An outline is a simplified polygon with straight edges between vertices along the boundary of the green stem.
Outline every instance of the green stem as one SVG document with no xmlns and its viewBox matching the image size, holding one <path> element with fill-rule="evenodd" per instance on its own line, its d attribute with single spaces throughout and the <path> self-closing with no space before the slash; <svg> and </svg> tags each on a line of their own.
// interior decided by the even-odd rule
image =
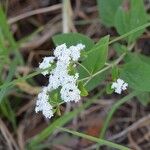
<svg viewBox="0 0 150 150">
<path fill-rule="evenodd" d="M 130 150 L 130 149 L 124 146 L 118 144 L 112 143 L 112 142 L 101 139 L 88 135 L 74 131 L 64 128 L 58 128 L 61 129 L 63 131 L 70 133 L 76 136 L 77 136 L 90 140 L 94 142 L 96 142 L 102 145 L 106 145 L 113 148 L 120 150 Z"/>
<path fill-rule="evenodd" d="M 44 71 L 45 71 L 51 68 L 52 67 L 49 67 L 45 69 L 39 69 L 36 71 L 26 76 L 21 77 L 17 79 L 15 79 L 12 81 L 8 83 L 2 84 L 4 85 L 0 85 L 0 89 L 2 89 L 10 86 L 14 86 L 19 82 L 21 82 L 31 78 L 43 72 Z"/>
<path fill-rule="evenodd" d="M 119 107 L 128 101 L 132 100 L 130 99 L 132 98 L 139 93 L 136 91 L 135 91 L 131 93 L 118 101 L 112 106 L 110 111 L 109 111 L 105 121 L 102 129 L 100 134 L 100 138 L 103 139 L 105 135 L 107 129 L 109 125 L 113 115 Z M 100 145 L 99 146 L 98 144 L 97 149 L 98 150 Z"/>
<path fill-rule="evenodd" d="M 110 41 L 109 44 L 111 44 L 122 39 L 127 37 L 132 34 L 137 32 L 143 29 L 145 29 L 145 28 L 150 26 L 150 22 L 147 23 L 132 30 L 122 35 L 117 38 L 115 38 L 115 39 Z"/>
<path fill-rule="evenodd" d="M 104 72 L 109 69 L 115 65 L 119 64 L 119 62 L 123 59 L 126 54 L 127 53 L 123 53 L 116 61 L 108 65 L 99 71 L 92 75 L 81 79 L 78 81 L 84 81 L 88 80 L 88 82 L 94 77 Z"/>
<path fill-rule="evenodd" d="M 91 76 L 91 74 L 87 68 L 85 66 L 78 62 L 75 63 L 78 64 L 80 66 Z"/>
<path fill-rule="evenodd" d="M 145 28 L 150 26 L 150 22 L 147 23 L 132 30 L 114 39 L 109 42 L 108 45 L 109 45 L 115 42 L 125 38 L 132 34 L 137 32 L 143 29 L 145 29 Z M 92 53 L 94 49 L 91 50 L 86 53 L 87 55 L 91 53 L 91 51 Z M 108 44 L 102 44 L 102 45 L 98 47 L 100 48 L 107 45 Z"/>
</svg>

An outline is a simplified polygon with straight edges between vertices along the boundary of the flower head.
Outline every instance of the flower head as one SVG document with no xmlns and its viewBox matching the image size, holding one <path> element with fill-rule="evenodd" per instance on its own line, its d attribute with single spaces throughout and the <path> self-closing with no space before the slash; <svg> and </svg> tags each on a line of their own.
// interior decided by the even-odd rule
<svg viewBox="0 0 150 150">
<path fill-rule="evenodd" d="M 54 57 L 45 57 L 41 63 L 39 65 L 40 70 L 41 69 L 45 69 L 49 67 L 51 67 L 51 65 L 54 61 Z M 46 70 L 42 72 L 43 75 L 47 75 L 49 73 L 48 70 Z"/>
<path fill-rule="evenodd" d="M 68 49 L 71 51 L 71 57 L 73 61 L 78 61 L 80 57 L 80 51 L 85 48 L 85 45 L 81 44 L 77 44 L 76 46 L 72 46 Z"/>
<path fill-rule="evenodd" d="M 126 83 L 121 79 L 117 79 L 117 80 L 115 83 L 114 81 L 111 87 L 111 88 L 115 90 L 116 93 L 121 94 L 122 91 L 127 89 L 128 85 L 128 83 Z"/>
<path fill-rule="evenodd" d="M 43 115 L 47 118 L 51 118 L 53 115 L 52 107 L 48 101 L 49 97 L 47 93 L 47 87 L 44 87 L 40 93 L 38 95 L 38 99 L 37 99 L 35 111 L 37 112 L 42 111 Z"/>
<path fill-rule="evenodd" d="M 80 91 L 75 84 L 69 83 L 65 84 L 61 89 L 61 92 L 60 90 L 62 100 L 64 100 L 66 102 L 75 101 L 73 102 L 78 102 L 79 101 L 81 97 L 80 96 Z"/>
<path fill-rule="evenodd" d="M 65 43 L 64 44 L 57 46 L 54 51 L 54 57 L 46 57 L 44 58 L 42 63 L 40 63 L 39 67 L 40 69 L 44 69 L 50 67 L 52 62 L 53 64 L 55 59 L 56 61 L 56 67 L 50 72 L 46 71 L 42 72 L 44 76 L 45 75 L 49 74 L 49 82 L 46 88 L 45 86 L 42 91 L 39 93 L 36 105 L 35 111 L 37 112 L 42 111 L 43 115 L 47 118 L 51 118 L 53 115 L 52 107 L 48 101 L 49 97 L 48 93 L 59 88 L 60 88 L 60 95 L 63 101 L 66 102 L 72 102 L 70 101 L 78 102 L 80 99 L 80 91 L 77 86 L 77 80 L 79 76 L 79 74 L 77 73 L 73 75 L 70 75 L 69 72 L 68 68 L 71 62 L 78 61 L 80 57 L 80 54 L 81 50 L 85 48 L 85 45 L 81 44 L 77 44 L 76 46 L 70 46 L 68 49 Z"/>
</svg>

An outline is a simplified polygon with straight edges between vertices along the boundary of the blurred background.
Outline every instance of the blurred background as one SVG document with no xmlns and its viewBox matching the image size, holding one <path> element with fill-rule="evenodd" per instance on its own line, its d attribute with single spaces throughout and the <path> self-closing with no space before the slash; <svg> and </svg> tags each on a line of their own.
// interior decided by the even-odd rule
<svg viewBox="0 0 150 150">
<path fill-rule="evenodd" d="M 113 38 L 119 36 L 114 28 L 109 28 L 103 25 L 99 17 L 96 0 L 71 0 L 71 3 L 67 3 L 67 5 L 60 0 L 0 0 L 1 7 L 0 14 L 0 60 L 0 81 L 1 85 L 19 77 L 27 75 L 35 71 L 42 59 L 42 57 L 50 55 L 55 46 L 52 41 L 52 36 L 59 33 L 78 32 L 88 36 L 96 42 L 102 37 L 109 34 Z M 39 74 L 23 82 L 19 82 L 13 87 L 7 87 L 0 91 L 0 150 L 19 150 L 30 149 L 27 145 L 31 139 L 40 133 L 61 116 L 57 115 L 50 120 L 46 120 L 40 113 L 36 114 L 34 110 L 35 107 L 36 97 L 39 92 L 41 87 L 47 84 L 47 78 L 40 74 Z M 107 133 L 107 139 L 123 145 L 130 145 L 136 150 L 150 150 L 150 105 L 144 106 L 139 102 L 134 100 L 122 106 L 121 106 L 114 116 Z M 93 136 L 99 137 L 100 128 L 101 129 L 103 125 L 103 121 L 108 111 L 114 102 L 122 96 L 103 94 L 100 98 L 89 107 L 74 117 L 71 121 L 67 122 L 66 126 Z M 48 138 L 44 138 L 34 149 L 68 150 L 88 150 L 95 149 L 95 143 L 61 132 L 56 131 L 49 134 Z M 150 33 L 148 28 L 143 36 L 139 38 L 135 45 L 135 50 L 147 56 L 150 56 Z M 64 114 L 69 112 L 73 109 L 82 105 L 82 100 L 79 104 L 63 105 L 61 107 L 61 113 Z M 90 93 L 89 98 L 99 92 L 103 86 L 107 83 L 108 78 L 103 84 L 95 89 Z M 109 46 L 109 59 L 111 60 L 117 57 L 113 47 Z M 150 12 L 150 0 L 145 0 L 144 2 L 146 11 Z M 125 9 L 129 7 L 127 0 L 124 4 Z M 110 150 L 110 148 L 102 147 L 102 150 Z M 16 61 L 15 57 L 19 58 Z"/>
</svg>

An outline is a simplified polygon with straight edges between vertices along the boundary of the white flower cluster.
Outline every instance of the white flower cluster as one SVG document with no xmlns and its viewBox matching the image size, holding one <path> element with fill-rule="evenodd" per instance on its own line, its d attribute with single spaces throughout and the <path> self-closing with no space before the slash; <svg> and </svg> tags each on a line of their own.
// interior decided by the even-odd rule
<svg viewBox="0 0 150 150">
<path fill-rule="evenodd" d="M 39 68 L 41 69 L 45 69 L 49 67 L 51 67 L 51 65 L 54 61 L 54 57 L 45 57 L 42 62 L 41 64 L 40 62 Z M 48 70 L 46 70 L 41 73 L 44 75 L 45 75 L 49 73 Z"/>
<path fill-rule="evenodd" d="M 47 91 L 47 87 L 44 87 L 40 93 L 38 94 L 38 98 L 36 104 L 36 108 L 35 109 L 36 113 L 40 111 L 42 111 L 44 116 L 47 118 L 51 118 L 53 115 L 52 107 L 49 103 L 48 101 L 49 97 L 47 93 L 48 89 Z"/>
<path fill-rule="evenodd" d="M 78 61 L 80 57 L 80 53 L 85 47 L 86 46 L 82 44 L 78 44 L 75 46 L 69 46 L 71 47 L 67 48 L 66 44 L 64 44 L 57 46 L 54 51 L 54 57 L 46 57 L 44 58 L 42 63 L 40 63 L 39 67 L 40 69 L 44 69 L 50 67 L 51 67 L 52 63 L 54 63 L 54 60 L 56 60 L 56 67 L 51 71 L 50 76 L 49 73 L 47 70 L 42 72 L 43 76 L 44 75 L 49 75 L 49 82 L 48 86 L 43 88 L 42 92 L 40 93 L 39 93 L 36 105 L 35 111 L 37 112 L 42 111 L 44 116 L 47 118 L 51 118 L 53 115 L 52 107 L 48 101 L 49 101 L 49 97 L 48 93 L 60 87 L 61 87 L 60 93 L 61 97 L 61 98 L 64 102 L 68 102 L 73 101 L 78 102 L 80 99 L 80 91 L 77 86 L 77 80 L 79 76 L 77 72 L 75 75 L 70 75 L 68 72 L 68 68 L 71 62 Z"/>
<path fill-rule="evenodd" d="M 122 79 L 118 79 L 116 80 L 118 81 L 114 82 L 113 83 L 111 86 L 111 88 L 115 90 L 116 93 L 121 94 L 122 91 L 127 89 L 128 85 L 128 83 L 125 83 Z"/>
</svg>

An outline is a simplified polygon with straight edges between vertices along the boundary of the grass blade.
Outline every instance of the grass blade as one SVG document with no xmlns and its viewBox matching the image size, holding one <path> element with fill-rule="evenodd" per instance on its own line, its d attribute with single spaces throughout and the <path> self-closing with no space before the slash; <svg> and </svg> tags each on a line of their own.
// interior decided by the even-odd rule
<svg viewBox="0 0 150 150">
<path fill-rule="evenodd" d="M 118 144 L 112 143 L 112 142 L 101 139 L 91 136 L 81 133 L 74 131 L 64 128 L 58 128 L 61 130 L 65 132 L 67 132 L 79 137 L 81 137 L 89 140 L 100 144 L 102 145 L 106 145 L 113 148 L 120 150 L 132 150 L 124 146 Z"/>
<path fill-rule="evenodd" d="M 18 46 L 9 28 L 9 26 L 7 22 L 7 18 L 5 14 L 1 5 L 0 3 L 0 30 L 3 34 L 4 37 L 7 42 L 8 40 L 9 46 L 9 48 L 7 49 L 12 50 L 15 52 L 18 62 L 23 65 L 23 60 L 21 55 L 19 51 L 17 50 Z"/>
<path fill-rule="evenodd" d="M 10 65 L 10 69 L 6 80 L 4 84 L 5 84 L 9 83 L 12 79 L 16 69 L 17 62 L 15 61 Z M 0 92 L 0 104 L 7 91 L 7 89 L 10 87 L 7 87 L 3 88 Z"/>
</svg>

